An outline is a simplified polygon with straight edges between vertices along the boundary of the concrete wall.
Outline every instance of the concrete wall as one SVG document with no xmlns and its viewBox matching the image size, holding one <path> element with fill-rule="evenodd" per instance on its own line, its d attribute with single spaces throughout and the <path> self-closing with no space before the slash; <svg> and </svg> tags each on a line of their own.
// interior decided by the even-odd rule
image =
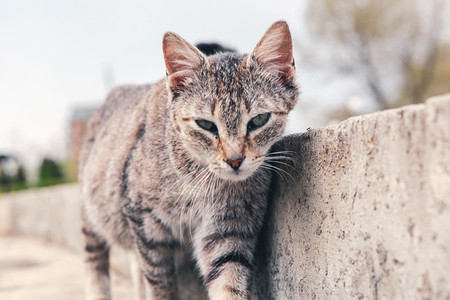
<svg viewBox="0 0 450 300">
<path fill-rule="evenodd" d="M 11 234 L 37 236 L 56 243 L 67 246 L 72 249 L 81 251 L 81 228 L 80 213 L 77 184 L 65 184 L 57 186 L 10 193 L 0 196 L 0 235 Z"/>
<path fill-rule="evenodd" d="M 290 174 L 276 179 L 269 216 L 261 237 L 256 275 L 255 299 L 450 299 L 450 95 L 428 101 L 426 105 L 415 105 L 349 119 L 336 126 L 313 130 L 304 134 L 287 136 L 278 144 L 279 149 L 293 151 L 295 162 L 292 167 L 283 168 Z"/>
<path fill-rule="evenodd" d="M 283 169 L 282 176 L 276 176 L 272 184 L 272 195 L 267 219 L 259 241 L 253 288 L 253 299 L 450 299 L 450 94 L 423 104 L 352 118 L 336 126 L 313 130 L 303 134 L 288 136 L 278 143 L 277 148 L 293 152 L 291 166 L 279 165 Z M 81 238 L 76 184 L 11 194 L 0 197 L 0 233 L 10 233 L 38 235 L 79 250 Z"/>
<path fill-rule="evenodd" d="M 47 241 L 63 246 L 80 253 L 83 247 L 83 242 L 81 230 L 80 205 L 78 194 L 78 185 L 74 183 L 10 193 L 0 196 L 0 235 L 17 235 L 39 237 Z M 123 250 L 119 248 L 112 249 L 111 262 L 112 268 L 124 275 L 129 275 L 129 258 L 127 253 Z"/>
</svg>

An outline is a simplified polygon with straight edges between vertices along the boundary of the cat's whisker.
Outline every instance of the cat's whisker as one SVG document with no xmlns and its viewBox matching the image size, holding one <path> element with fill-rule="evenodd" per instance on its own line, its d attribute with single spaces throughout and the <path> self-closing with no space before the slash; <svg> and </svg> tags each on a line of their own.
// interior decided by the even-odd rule
<svg viewBox="0 0 450 300">
<path fill-rule="evenodd" d="M 193 180 L 195 180 L 196 176 L 194 176 L 194 177 L 187 181 L 184 181 L 179 188 L 180 192 L 178 197 L 174 202 L 175 205 L 179 205 L 180 200 L 184 195 L 185 191 L 188 190 Z M 181 204 L 180 207 L 180 216 L 179 220 L 180 224 L 179 225 L 180 233 L 180 237 L 181 241 L 184 241 L 183 233 L 182 228 L 182 218 L 184 206 L 185 206 L 188 200 L 185 199 L 182 206 Z M 188 174 L 190 175 L 196 172 L 198 170 L 195 170 L 191 172 Z M 185 176 L 185 178 L 189 177 L 190 176 Z"/>
<path fill-rule="evenodd" d="M 163 199 L 167 199 L 168 194 L 173 191 L 173 189 L 176 185 L 180 184 L 180 187 L 182 187 L 185 185 L 186 181 L 186 179 L 199 170 L 196 167 L 193 171 L 189 171 L 191 172 L 185 174 L 179 178 L 168 188 L 167 189 L 165 193 L 161 198 Z M 160 204 L 161 206 L 161 203 L 164 201 L 161 201 Z M 182 181 L 184 182 L 181 182 Z"/>
<path fill-rule="evenodd" d="M 296 161 L 296 160 L 295 156 L 284 153 L 276 153 L 278 154 L 268 155 L 263 155 L 264 159 L 283 159 L 287 160 Z"/>
<path fill-rule="evenodd" d="M 205 168 L 206 172 L 202 172 L 203 175 L 198 180 L 195 186 L 190 190 L 189 195 L 188 197 L 194 201 L 196 200 L 199 192 L 202 188 L 204 180 L 209 176 L 209 171 L 206 169 Z M 188 223 L 188 226 L 191 227 L 191 223 L 190 225 L 191 219 L 191 215 L 193 210 L 194 210 L 191 206 L 190 213 L 190 215 Z"/>
<path fill-rule="evenodd" d="M 274 159 L 266 159 L 265 162 L 266 162 L 273 166 L 275 164 L 279 164 L 284 165 L 288 167 L 292 170 L 296 172 L 298 174 L 300 174 L 298 170 L 290 164 L 280 160 Z M 295 161 L 291 161 L 294 162 L 295 164 Z"/>
<path fill-rule="evenodd" d="M 198 171 L 196 167 L 195 169 L 189 172 L 184 174 L 173 182 L 173 184 L 166 190 L 170 191 L 179 183 L 183 180 L 184 180 L 193 174 Z M 168 193 L 164 194 L 167 195 L 167 194 Z"/>
<path fill-rule="evenodd" d="M 206 173 L 201 179 L 200 179 L 198 184 L 200 184 L 197 190 L 193 189 L 192 193 L 193 192 L 195 192 L 194 197 L 194 198 L 198 198 L 197 197 L 200 191 L 202 191 L 204 185 L 207 181 L 211 174 L 211 173 L 208 169 Z"/>
<path fill-rule="evenodd" d="M 276 172 L 281 175 L 279 172 L 283 173 L 287 175 L 294 181 L 296 180 L 292 177 L 293 176 L 286 171 L 281 168 L 279 168 L 273 165 L 265 163 L 264 163 L 260 166 L 263 167 L 263 166 Z"/>
<path fill-rule="evenodd" d="M 283 172 L 282 173 L 287 175 L 287 177 L 288 175 L 291 180 L 292 178 L 292 181 L 295 181 L 294 177 L 288 172 L 285 170 L 281 168 L 277 167 L 273 165 L 270 166 L 275 170 L 278 170 L 279 172 Z"/>
<path fill-rule="evenodd" d="M 265 156 L 264 159 L 265 162 L 275 162 L 279 163 L 283 162 L 285 164 L 288 162 L 297 163 L 298 160 L 292 157 L 278 154 L 279 155 L 273 156 Z M 288 165 L 291 167 L 293 167 L 289 164 L 286 165 Z"/>
<path fill-rule="evenodd" d="M 179 191 L 181 190 L 182 192 L 178 194 L 178 196 L 176 200 L 174 200 L 174 205 L 178 205 L 180 199 L 186 190 L 190 188 L 189 187 L 191 184 L 193 180 L 193 178 L 189 178 L 191 175 L 198 171 L 197 168 L 189 173 L 186 174 L 175 182 L 172 186 L 171 189 L 174 188 L 177 183 L 181 183 L 178 188 L 177 190 Z M 161 207 L 164 203 L 164 201 L 160 201 L 159 205 L 160 209 Z M 166 190 L 166 196 L 170 191 L 169 189 L 167 192 Z M 166 197 L 164 199 L 168 200 L 168 198 Z"/>
<path fill-rule="evenodd" d="M 272 160 L 285 160 L 295 162 L 296 160 L 294 156 L 284 153 L 276 153 L 278 154 L 268 155 L 264 155 L 264 159 L 265 161 Z"/>
<path fill-rule="evenodd" d="M 218 179 L 211 171 L 213 179 L 213 183 L 209 185 L 207 195 L 209 195 L 208 199 L 209 198 L 211 198 L 215 196 L 215 193 L 219 179 Z"/>
<path fill-rule="evenodd" d="M 214 180 L 213 191 L 210 199 L 209 200 L 209 205 L 213 206 L 214 205 L 214 201 L 213 197 L 217 195 L 217 191 L 220 181 L 220 179 L 216 176 L 214 176 Z M 217 220 L 214 218 L 212 218 L 214 226 L 215 226 L 217 232 L 224 238 L 220 230 L 219 229 L 219 225 L 217 224 Z"/>
<path fill-rule="evenodd" d="M 170 190 L 178 183 L 182 180 L 183 180 L 190 176 L 196 172 L 198 172 L 198 168 L 196 167 L 195 166 L 194 170 L 191 171 L 185 174 L 174 182 L 168 189 L 169 190 Z"/>
<path fill-rule="evenodd" d="M 276 173 L 285 180 L 286 180 L 285 176 L 277 170 L 272 169 L 272 168 L 267 165 L 261 165 L 260 168 L 265 170 L 269 170 L 270 172 L 274 172 Z"/>
<path fill-rule="evenodd" d="M 193 196 L 193 199 L 197 199 L 198 195 L 199 195 L 200 191 L 202 191 L 205 184 L 207 184 L 207 183 L 210 178 L 212 173 L 207 169 L 206 176 L 203 176 L 200 180 L 201 183 L 197 190 Z M 190 210 L 188 225 L 191 238 L 192 236 L 192 213 L 194 210 L 192 207 Z"/>
<path fill-rule="evenodd" d="M 213 201 L 215 196 L 216 196 L 216 191 L 218 187 L 220 180 L 218 177 L 213 175 L 213 180 L 214 178 L 213 184 L 210 185 L 211 191 L 209 192 L 210 196 L 208 198 L 209 204 L 212 204 Z"/>
<path fill-rule="evenodd" d="M 270 156 L 274 155 L 283 154 L 295 155 L 297 153 L 293 151 L 278 151 L 276 152 L 270 152 L 264 155 L 265 156 Z"/>
<path fill-rule="evenodd" d="M 204 172 L 205 174 L 205 169 L 198 171 L 198 169 L 197 169 L 192 172 L 188 174 L 191 175 L 197 172 L 193 177 L 191 177 L 189 181 L 185 181 L 180 188 L 181 192 L 177 201 L 178 203 L 179 198 L 183 196 L 186 191 L 192 187 L 192 185 L 191 184 L 199 178 Z"/>
<path fill-rule="evenodd" d="M 279 156 L 272 156 L 270 157 L 265 157 L 265 159 L 266 161 L 271 160 L 285 160 L 293 162 L 296 162 L 297 160 L 291 157 Z"/>
<path fill-rule="evenodd" d="M 181 192 L 180 197 L 184 196 L 184 194 L 187 188 L 190 188 L 189 190 L 189 194 L 185 196 L 185 198 L 182 207 L 181 205 L 180 217 L 179 226 L 180 232 L 180 236 L 182 236 L 182 228 L 183 216 L 184 212 L 188 209 L 187 205 L 189 201 L 194 201 L 196 200 L 191 198 L 193 191 L 195 191 L 198 185 L 201 181 L 201 179 L 195 184 L 194 188 L 190 186 L 187 187 Z M 208 172 L 208 169 L 203 169 L 202 171 L 189 182 L 189 186 L 194 180 L 195 182 L 198 178 L 203 178 L 205 174 L 209 173 Z M 192 205 L 194 204 L 191 204 L 191 208 L 190 208 L 192 211 Z M 178 202 L 179 198 L 177 201 Z"/>
<path fill-rule="evenodd" d="M 201 182 L 204 177 L 208 174 L 209 170 L 206 168 L 207 169 L 203 169 L 191 182 L 196 181 L 195 185 L 190 189 L 188 197 L 189 197 L 193 196 L 194 190 L 195 192 L 198 186 Z"/>
<path fill-rule="evenodd" d="M 276 160 L 265 160 L 265 164 L 266 163 L 272 166 L 281 165 L 288 167 L 290 170 L 295 171 L 298 175 L 299 173 L 299 171 L 291 165 L 291 164 L 284 161 Z"/>
<path fill-rule="evenodd" d="M 277 163 L 281 164 L 291 167 L 293 166 L 289 163 L 295 163 L 295 161 L 293 160 L 286 160 L 282 158 L 268 158 L 270 159 L 266 159 L 263 161 L 270 163 Z"/>
</svg>

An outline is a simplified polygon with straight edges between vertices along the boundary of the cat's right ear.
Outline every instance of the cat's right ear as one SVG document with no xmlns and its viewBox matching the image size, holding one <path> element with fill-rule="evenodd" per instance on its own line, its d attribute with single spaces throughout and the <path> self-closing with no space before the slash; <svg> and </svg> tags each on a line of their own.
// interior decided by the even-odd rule
<svg viewBox="0 0 450 300">
<path fill-rule="evenodd" d="M 200 69 L 202 65 L 207 63 L 207 59 L 199 50 L 177 34 L 170 32 L 166 32 L 163 38 L 163 51 L 165 63 L 169 88 L 173 91 L 177 93 L 183 92 L 188 84 L 192 81 L 196 74 L 196 71 Z"/>
</svg>

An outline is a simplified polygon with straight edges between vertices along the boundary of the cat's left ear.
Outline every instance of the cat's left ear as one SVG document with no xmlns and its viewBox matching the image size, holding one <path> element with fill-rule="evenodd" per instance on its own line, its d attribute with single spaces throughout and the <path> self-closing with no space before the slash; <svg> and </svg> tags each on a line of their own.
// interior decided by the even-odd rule
<svg viewBox="0 0 450 300">
<path fill-rule="evenodd" d="M 203 64 L 207 63 L 207 59 L 197 48 L 175 33 L 167 32 L 163 38 L 163 51 L 167 74 L 169 87 L 174 91 L 178 93 L 184 91 L 187 85 L 192 81 L 195 76 L 196 72 L 200 69 Z"/>
<path fill-rule="evenodd" d="M 256 62 L 257 65 L 265 69 L 270 74 L 281 80 L 282 84 L 287 84 L 295 79 L 295 68 L 293 56 L 293 46 L 292 39 L 288 25 L 285 21 L 277 21 L 271 25 L 259 41 L 247 58 L 247 66 Z"/>
</svg>

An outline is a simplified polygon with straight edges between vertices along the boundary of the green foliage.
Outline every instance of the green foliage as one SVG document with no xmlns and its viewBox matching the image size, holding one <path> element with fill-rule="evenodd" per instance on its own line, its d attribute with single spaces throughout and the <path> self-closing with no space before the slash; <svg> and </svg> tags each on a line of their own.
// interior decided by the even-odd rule
<svg viewBox="0 0 450 300">
<path fill-rule="evenodd" d="M 22 185 L 26 183 L 26 176 L 25 171 L 23 166 L 19 166 L 17 173 L 15 177 L 15 182 Z"/>
<path fill-rule="evenodd" d="M 3 167 L 0 163 L 0 192 L 8 191 L 9 189 L 9 179 L 5 173 L 3 169 Z"/>
<path fill-rule="evenodd" d="M 22 190 L 34 187 L 42 187 L 65 183 L 74 180 L 67 179 L 65 175 L 65 165 L 61 165 L 49 158 L 44 158 L 39 168 L 39 177 L 37 183 L 33 184 L 29 184 L 27 181 L 26 174 L 24 167 L 20 164 L 18 165 L 17 170 L 14 174 L 8 174 L 4 171 L 2 163 L 0 165 L 0 193 Z"/>
<path fill-rule="evenodd" d="M 25 170 L 24 169 L 22 165 L 19 165 L 17 172 L 14 176 L 9 176 L 5 173 L 1 164 L 0 165 L 0 193 L 21 190 L 26 189 L 30 186 L 27 183 Z"/>
<path fill-rule="evenodd" d="M 55 161 L 48 158 L 43 159 L 43 160 L 39 169 L 39 173 L 38 186 L 40 187 L 53 185 L 63 183 L 64 181 L 64 175 L 61 169 L 61 168 Z"/>
</svg>

